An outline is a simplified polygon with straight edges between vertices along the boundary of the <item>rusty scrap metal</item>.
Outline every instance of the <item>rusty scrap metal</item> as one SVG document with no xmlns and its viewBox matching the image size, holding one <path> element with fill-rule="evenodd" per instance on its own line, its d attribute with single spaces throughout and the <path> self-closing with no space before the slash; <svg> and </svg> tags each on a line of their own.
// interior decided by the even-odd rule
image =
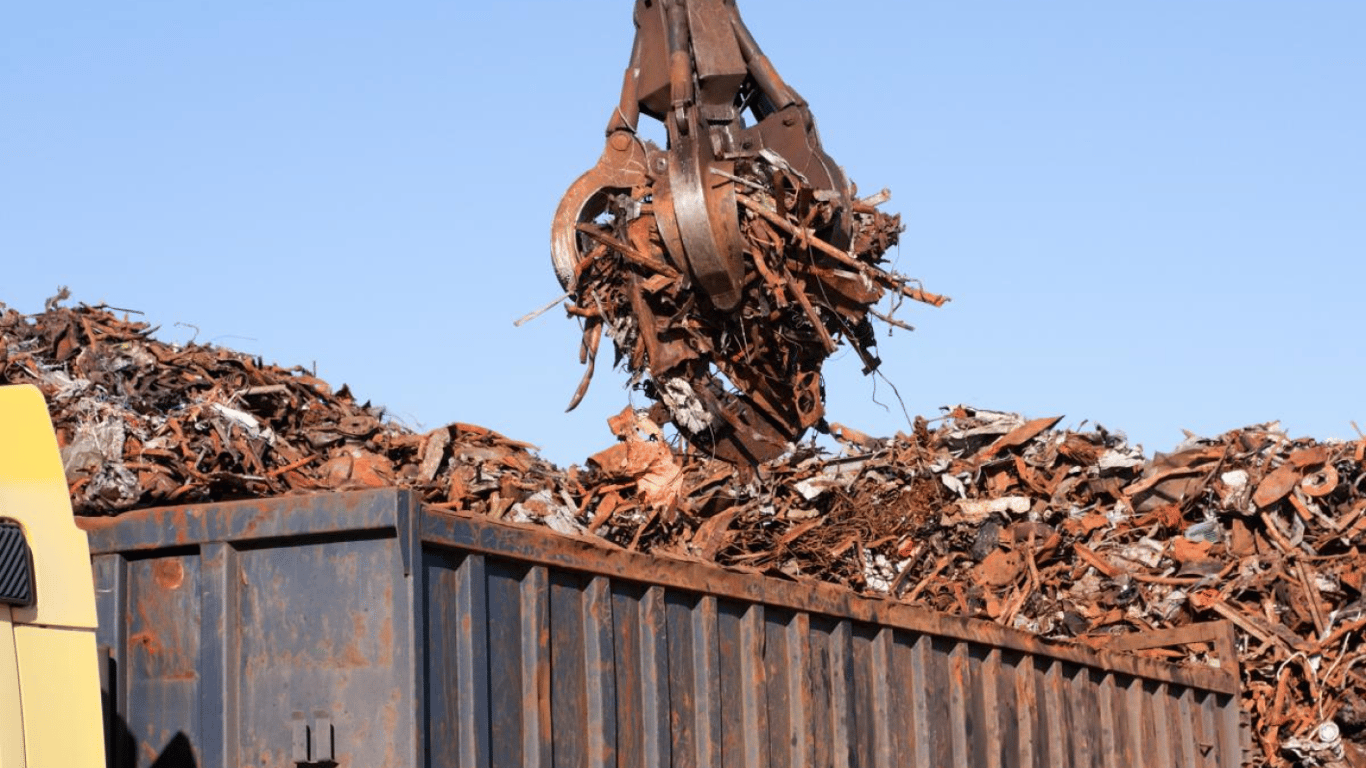
<svg viewBox="0 0 1366 768">
<path fill-rule="evenodd" d="M 879 366 L 870 314 L 896 327 L 910 327 L 872 308 L 886 293 L 939 306 L 946 300 L 881 267 L 884 253 L 898 242 L 900 219 L 877 210 L 887 193 L 856 201 L 854 187 L 821 146 L 810 109 L 763 54 L 732 3 L 725 0 L 638 0 L 635 7 L 636 36 L 618 107 L 613 111 L 602 158 L 566 191 L 552 223 L 552 261 L 558 278 L 573 299 L 569 315 L 583 319 L 585 375 L 568 407 L 578 406 L 593 375 L 595 354 L 605 331 L 633 380 L 692 444 L 728 462 L 755 464 L 781 456 L 807 429 L 823 425 L 822 363 L 844 342 L 851 344 L 869 374 Z M 637 136 L 641 114 L 664 122 L 669 140 L 665 150 Z"/>
<path fill-rule="evenodd" d="M 156 340 L 148 324 L 126 320 L 103 307 L 64 308 L 50 301 L 48 311 L 29 317 L 9 309 L 0 316 L 0 383 L 32 383 L 41 389 L 49 402 L 76 511 L 82 514 L 112 514 L 133 508 L 336 489 L 402 485 L 419 489 L 427 501 L 458 506 L 478 501 L 508 509 L 546 484 L 532 479 L 553 473 L 551 465 L 531 454 L 528 446 L 476 425 L 453 424 L 419 435 L 384 419 L 383 410 L 357 400 L 345 385 L 337 391 L 302 367 L 283 368 L 230 349 L 192 343 L 180 347 Z"/>
<path fill-rule="evenodd" d="M 36 383 L 49 400 L 77 513 L 98 516 L 144 507 L 376 486 L 410 487 L 427 505 L 598 538 L 621 548 L 885 597 L 1032 633 L 1045 639 L 1184 663 L 1238 668 L 1253 747 L 1251 765 L 1356 766 L 1366 752 L 1366 468 L 1366 437 L 1350 442 L 1291 439 L 1273 424 L 1252 426 L 1211 439 L 1192 437 L 1172 451 L 1148 458 L 1117 432 L 1063 430 L 1057 417 L 1029 420 L 1014 414 L 959 406 L 932 421 L 918 418 L 910 433 L 878 438 L 832 424 L 845 453 L 833 456 L 808 446 L 745 475 L 699 451 L 671 452 L 657 412 L 626 410 L 611 421 L 619 442 L 579 466 L 561 470 L 536 456 L 529 446 L 477 425 L 453 424 L 418 435 L 385 419 L 380 410 L 298 368 L 281 368 L 221 347 L 159 343 L 150 328 L 102 307 L 52 305 L 40 314 L 0 313 L 0 383 Z M 1234 625 L 1235 644 L 1187 628 L 1213 619 Z"/>
<path fill-rule="evenodd" d="M 851 590 L 924 605 L 943 613 L 980 618 L 1050 639 L 1182 663 L 1213 665 L 1238 671 L 1252 745 L 1249 764 L 1280 766 L 1355 766 L 1366 756 L 1366 642 L 1366 562 L 1361 555 L 1366 533 L 1366 439 L 1338 443 L 1289 438 L 1273 424 L 1248 427 L 1213 439 L 1191 438 L 1171 452 L 1149 459 L 1117 432 L 1059 430 L 1059 417 L 1037 419 L 961 406 L 948 411 L 935 428 L 922 418 L 911 434 L 878 439 L 835 425 L 848 453 L 834 458 L 811 449 L 763 466 L 755 476 L 738 482 L 726 466 L 693 455 L 678 456 L 673 494 L 662 496 L 646 481 L 651 463 L 611 472 L 610 504 L 584 504 L 598 534 L 625 547 L 720 563 L 731 569 L 844 585 Z M 1210 620 L 1233 625 L 1235 639 L 1207 629 Z M 591 488 L 595 474 L 577 478 Z"/>
</svg>

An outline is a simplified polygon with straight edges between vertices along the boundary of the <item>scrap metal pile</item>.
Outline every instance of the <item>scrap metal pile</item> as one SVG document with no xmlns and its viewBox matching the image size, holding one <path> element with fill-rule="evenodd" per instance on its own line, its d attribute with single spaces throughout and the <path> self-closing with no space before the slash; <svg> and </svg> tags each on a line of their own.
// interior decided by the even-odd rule
<svg viewBox="0 0 1366 768">
<path fill-rule="evenodd" d="M 332 388 L 302 368 L 283 368 L 221 347 L 159 343 L 150 328 L 101 307 L 64 308 L 55 303 L 32 317 L 10 310 L 0 315 L 0 384 L 33 383 L 48 397 L 77 512 L 112 515 L 133 508 L 359 487 L 400 486 L 415 489 L 431 505 L 598 538 L 606 544 L 792 579 L 821 581 L 1022 629 L 1051 639 L 1141 649 L 1143 633 L 1219 618 L 1236 624 L 1246 709 L 1263 765 L 1337 765 L 1356 758 L 1366 736 L 1366 600 L 1362 538 L 1366 528 L 1366 438 L 1348 443 L 1290 439 L 1270 424 L 1188 442 L 1149 461 L 1117 432 L 1057 430 L 1057 418 L 1027 421 L 1015 415 L 959 407 L 934 423 L 918 420 L 911 434 L 875 439 L 835 425 L 848 455 L 828 456 L 809 445 L 738 480 L 732 465 L 673 449 L 648 413 L 626 410 L 610 423 L 619 440 L 578 467 L 559 470 L 517 442 L 482 427 L 455 423 L 420 435 L 384 419 L 380 410 Z M 1232 661 L 1205 642 L 1142 652 L 1206 663 Z"/>
<path fill-rule="evenodd" d="M 742 486 L 718 463 L 667 455 L 648 416 L 625 412 L 613 422 L 624 443 L 589 460 L 599 473 L 579 479 L 585 521 L 599 534 L 627 546 L 795 579 L 815 579 L 1025 630 L 1048 638 L 1199 663 L 1239 664 L 1257 765 L 1366 765 L 1366 598 L 1366 562 L 1361 553 L 1366 525 L 1366 436 L 1352 442 L 1290 439 L 1274 425 L 1253 426 L 1212 439 L 1191 437 L 1174 451 L 1149 460 L 1116 432 L 1057 430 L 1058 417 L 1027 421 L 1017 415 L 957 407 L 934 429 L 919 419 L 912 434 L 877 440 L 840 428 L 850 455 L 830 458 L 813 449 L 767 465 Z M 1219 648 L 1192 625 L 1218 619 L 1235 625 L 1237 649 Z"/>
<path fill-rule="evenodd" d="M 1366 765 L 1366 662 L 1363 538 L 1366 527 L 1366 437 L 1350 442 L 1291 440 L 1274 425 L 1250 427 L 1212 439 L 1191 438 L 1170 453 L 1148 460 L 1116 433 L 1059 431 L 1056 418 L 1026 421 L 1018 416 L 959 407 L 934 431 L 921 421 L 912 435 L 886 440 L 859 439 L 853 458 L 832 460 L 816 456 L 775 471 L 728 530 L 720 560 L 843 581 L 853 587 L 1050 636 L 1121 649 L 1144 648 L 1143 635 L 1214 619 L 1235 624 L 1244 686 L 1244 705 L 1261 759 L 1271 765 Z M 1209 643 L 1143 652 L 1207 662 L 1219 652 Z M 707 532 L 702 545 L 714 549 L 714 532 Z"/>
<path fill-rule="evenodd" d="M 475 425 L 453 424 L 420 435 L 384 419 L 382 410 L 356 400 L 345 385 L 337 391 L 302 367 L 283 368 L 232 350 L 193 343 L 179 347 L 155 340 L 148 324 L 129 321 L 102 307 L 64 308 L 51 299 L 45 312 L 28 317 L 0 306 L 0 384 L 34 384 L 48 399 L 76 511 L 88 515 L 113 514 L 135 508 L 325 490 L 401 485 L 420 489 L 427 500 L 440 503 L 453 498 L 466 505 L 489 497 L 516 498 L 527 488 L 546 486 L 559 470 L 529 452 L 529 446 Z"/>
<path fill-rule="evenodd" d="M 860 592 L 921 604 L 942 612 L 988 620 L 1050 638 L 1198 663 L 1239 664 L 1257 765 L 1366 765 L 1366 598 L 1366 562 L 1361 553 L 1366 525 L 1366 442 L 1291 440 L 1274 425 L 1253 426 L 1212 439 L 1190 438 L 1173 452 L 1148 460 L 1118 432 L 1057 430 L 1058 417 L 1027 421 L 1017 415 L 957 407 L 937 425 L 918 419 L 912 434 L 877 440 L 837 426 L 850 455 L 834 458 L 810 449 L 764 466 L 743 485 L 724 464 L 670 454 L 647 415 L 625 411 L 612 424 L 623 442 L 589 460 L 593 473 L 568 478 L 583 525 L 620 545 L 772 575 L 838 583 Z M 1235 625 L 1237 649 L 1219 648 L 1192 625 L 1221 619 Z"/>
<path fill-rule="evenodd" d="M 589 366 L 569 407 L 573 410 L 587 390 L 603 334 L 614 341 L 617 360 L 688 441 L 709 454 L 741 465 L 760 463 L 780 456 L 807 430 L 824 424 L 822 365 L 843 341 L 855 349 L 869 374 L 879 366 L 872 318 L 909 329 L 891 315 L 905 297 L 939 306 L 944 300 L 883 267 L 885 254 L 898 240 L 901 220 L 877 210 L 887 192 L 860 201 L 842 169 L 823 151 L 808 104 L 779 76 L 742 21 L 734 3 L 723 0 L 638 0 L 635 9 L 636 36 L 620 99 L 609 120 L 606 146 L 598 163 L 570 186 L 553 218 L 551 248 L 556 275 L 571 301 L 567 309 L 584 324 L 580 360 Z M 669 138 L 663 149 L 637 135 L 641 115 L 662 121 Z M 894 302 L 884 314 L 873 309 L 889 290 Z"/>
</svg>

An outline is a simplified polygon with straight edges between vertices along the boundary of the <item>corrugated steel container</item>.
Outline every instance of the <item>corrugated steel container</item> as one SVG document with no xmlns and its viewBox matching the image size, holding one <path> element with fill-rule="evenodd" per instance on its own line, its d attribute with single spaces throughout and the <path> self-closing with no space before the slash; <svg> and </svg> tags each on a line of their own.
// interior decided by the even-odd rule
<svg viewBox="0 0 1366 768">
<path fill-rule="evenodd" d="M 634 554 L 544 531 L 426 509 L 405 491 L 383 490 L 150 510 L 85 522 L 94 558 L 101 641 L 107 652 L 111 768 L 280 766 L 534 768 L 769 766 L 1072 766 L 1237 768 L 1241 763 L 1235 670 L 1167 666 L 1150 660 L 1050 645 L 988 623 L 956 619 L 830 587 L 738 574 L 713 566 Z"/>
</svg>

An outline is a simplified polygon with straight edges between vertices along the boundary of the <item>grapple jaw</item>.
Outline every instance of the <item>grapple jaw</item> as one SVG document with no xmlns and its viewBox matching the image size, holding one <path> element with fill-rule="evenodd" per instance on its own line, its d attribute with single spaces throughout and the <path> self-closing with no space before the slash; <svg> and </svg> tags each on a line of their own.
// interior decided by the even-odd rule
<svg viewBox="0 0 1366 768">
<path fill-rule="evenodd" d="M 649 184 L 649 176 L 646 171 L 647 156 L 650 151 L 632 130 L 618 129 L 609 134 L 606 148 L 595 166 L 584 173 L 572 184 L 562 198 L 553 219 L 551 243 L 552 264 L 558 280 L 566 290 L 575 291 L 577 284 L 577 269 L 589 249 L 586 238 L 579 230 L 580 224 L 589 224 L 604 214 L 613 195 L 628 194 Z"/>
<path fill-rule="evenodd" d="M 813 234 L 830 246 L 845 252 L 854 238 L 852 187 L 840 168 L 821 147 L 814 119 L 802 98 L 781 79 L 744 24 L 733 0 L 637 0 L 634 17 L 636 33 L 618 104 L 607 125 L 607 145 L 598 163 L 570 187 L 553 217 L 551 257 L 561 285 L 587 307 L 578 293 L 586 264 L 605 252 L 606 238 L 593 227 L 618 200 L 634 199 L 651 226 L 642 229 L 627 220 L 613 242 L 615 251 L 638 261 L 655 252 L 716 326 L 741 328 L 767 308 L 747 306 L 746 283 L 755 279 L 755 265 L 743 232 L 737 185 L 775 184 L 769 177 L 754 181 L 756 170 L 800 184 L 804 193 L 822 199 L 826 214 Z M 708 349 L 667 342 L 669 335 L 639 331 L 666 325 L 685 310 L 649 298 L 654 287 L 633 279 L 627 292 L 637 331 L 599 319 L 623 356 L 645 363 L 656 397 L 670 412 L 675 425 L 693 444 L 734 462 L 755 463 L 778 457 L 823 415 L 819 373 L 793 364 L 785 381 L 749 376 Z M 636 136 L 641 114 L 664 123 L 669 144 L 662 150 Z M 589 322 L 584 349 L 595 351 L 603 330 Z M 834 350 L 824 329 L 825 354 Z M 824 323 L 809 306 L 816 326 Z"/>
</svg>

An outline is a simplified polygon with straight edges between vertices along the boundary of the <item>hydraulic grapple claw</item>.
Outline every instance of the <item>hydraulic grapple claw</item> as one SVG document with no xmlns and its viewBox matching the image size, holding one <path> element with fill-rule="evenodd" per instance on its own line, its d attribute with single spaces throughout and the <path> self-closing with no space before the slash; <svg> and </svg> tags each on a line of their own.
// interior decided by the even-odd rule
<svg viewBox="0 0 1366 768">
<path fill-rule="evenodd" d="M 695 447 L 736 463 L 758 463 L 777 457 L 824 415 L 820 362 L 835 350 L 831 334 L 866 328 L 860 310 L 841 318 L 838 308 L 874 295 L 846 265 L 819 268 L 808 255 L 784 281 L 756 255 L 756 237 L 771 245 L 786 236 L 803 249 L 821 245 L 843 256 L 854 247 L 855 216 L 849 180 L 822 148 L 807 104 L 777 73 L 740 18 L 734 0 L 636 0 L 634 17 L 636 33 L 619 101 L 607 125 L 607 145 L 598 163 L 571 186 L 556 211 L 552 231 L 552 257 L 559 282 L 575 296 L 575 314 L 585 319 L 585 350 L 594 349 L 603 332 L 612 338 L 619 358 L 649 395 L 667 408 L 677 428 Z M 759 347 L 751 346 L 758 325 L 781 314 L 793 325 L 792 332 Z M 637 136 L 641 114 L 663 123 L 668 145 L 661 149 Z M 769 206 L 785 228 L 770 229 L 750 207 Z M 818 284 L 840 285 L 839 295 L 809 299 L 805 293 Z M 761 365 L 751 357 L 782 348 Z"/>
<path fill-rule="evenodd" d="M 572 291 L 573 265 L 586 254 L 576 226 L 600 214 L 603 195 L 645 184 L 653 185 L 654 211 L 673 263 L 681 265 L 717 310 L 734 311 L 739 303 L 745 271 L 734 184 L 734 161 L 766 153 L 803 177 L 812 188 L 838 196 L 842 213 L 825 238 L 837 247 L 848 247 L 852 229 L 847 178 L 821 147 L 813 119 L 803 99 L 782 80 L 743 23 L 733 0 L 637 0 L 635 10 L 636 35 L 618 106 L 609 122 L 607 147 L 597 165 L 569 187 L 552 225 L 552 258 L 561 284 Z M 654 148 L 634 137 L 641 113 L 665 123 L 668 139 L 659 168 L 647 168 L 646 158 Z"/>
</svg>

